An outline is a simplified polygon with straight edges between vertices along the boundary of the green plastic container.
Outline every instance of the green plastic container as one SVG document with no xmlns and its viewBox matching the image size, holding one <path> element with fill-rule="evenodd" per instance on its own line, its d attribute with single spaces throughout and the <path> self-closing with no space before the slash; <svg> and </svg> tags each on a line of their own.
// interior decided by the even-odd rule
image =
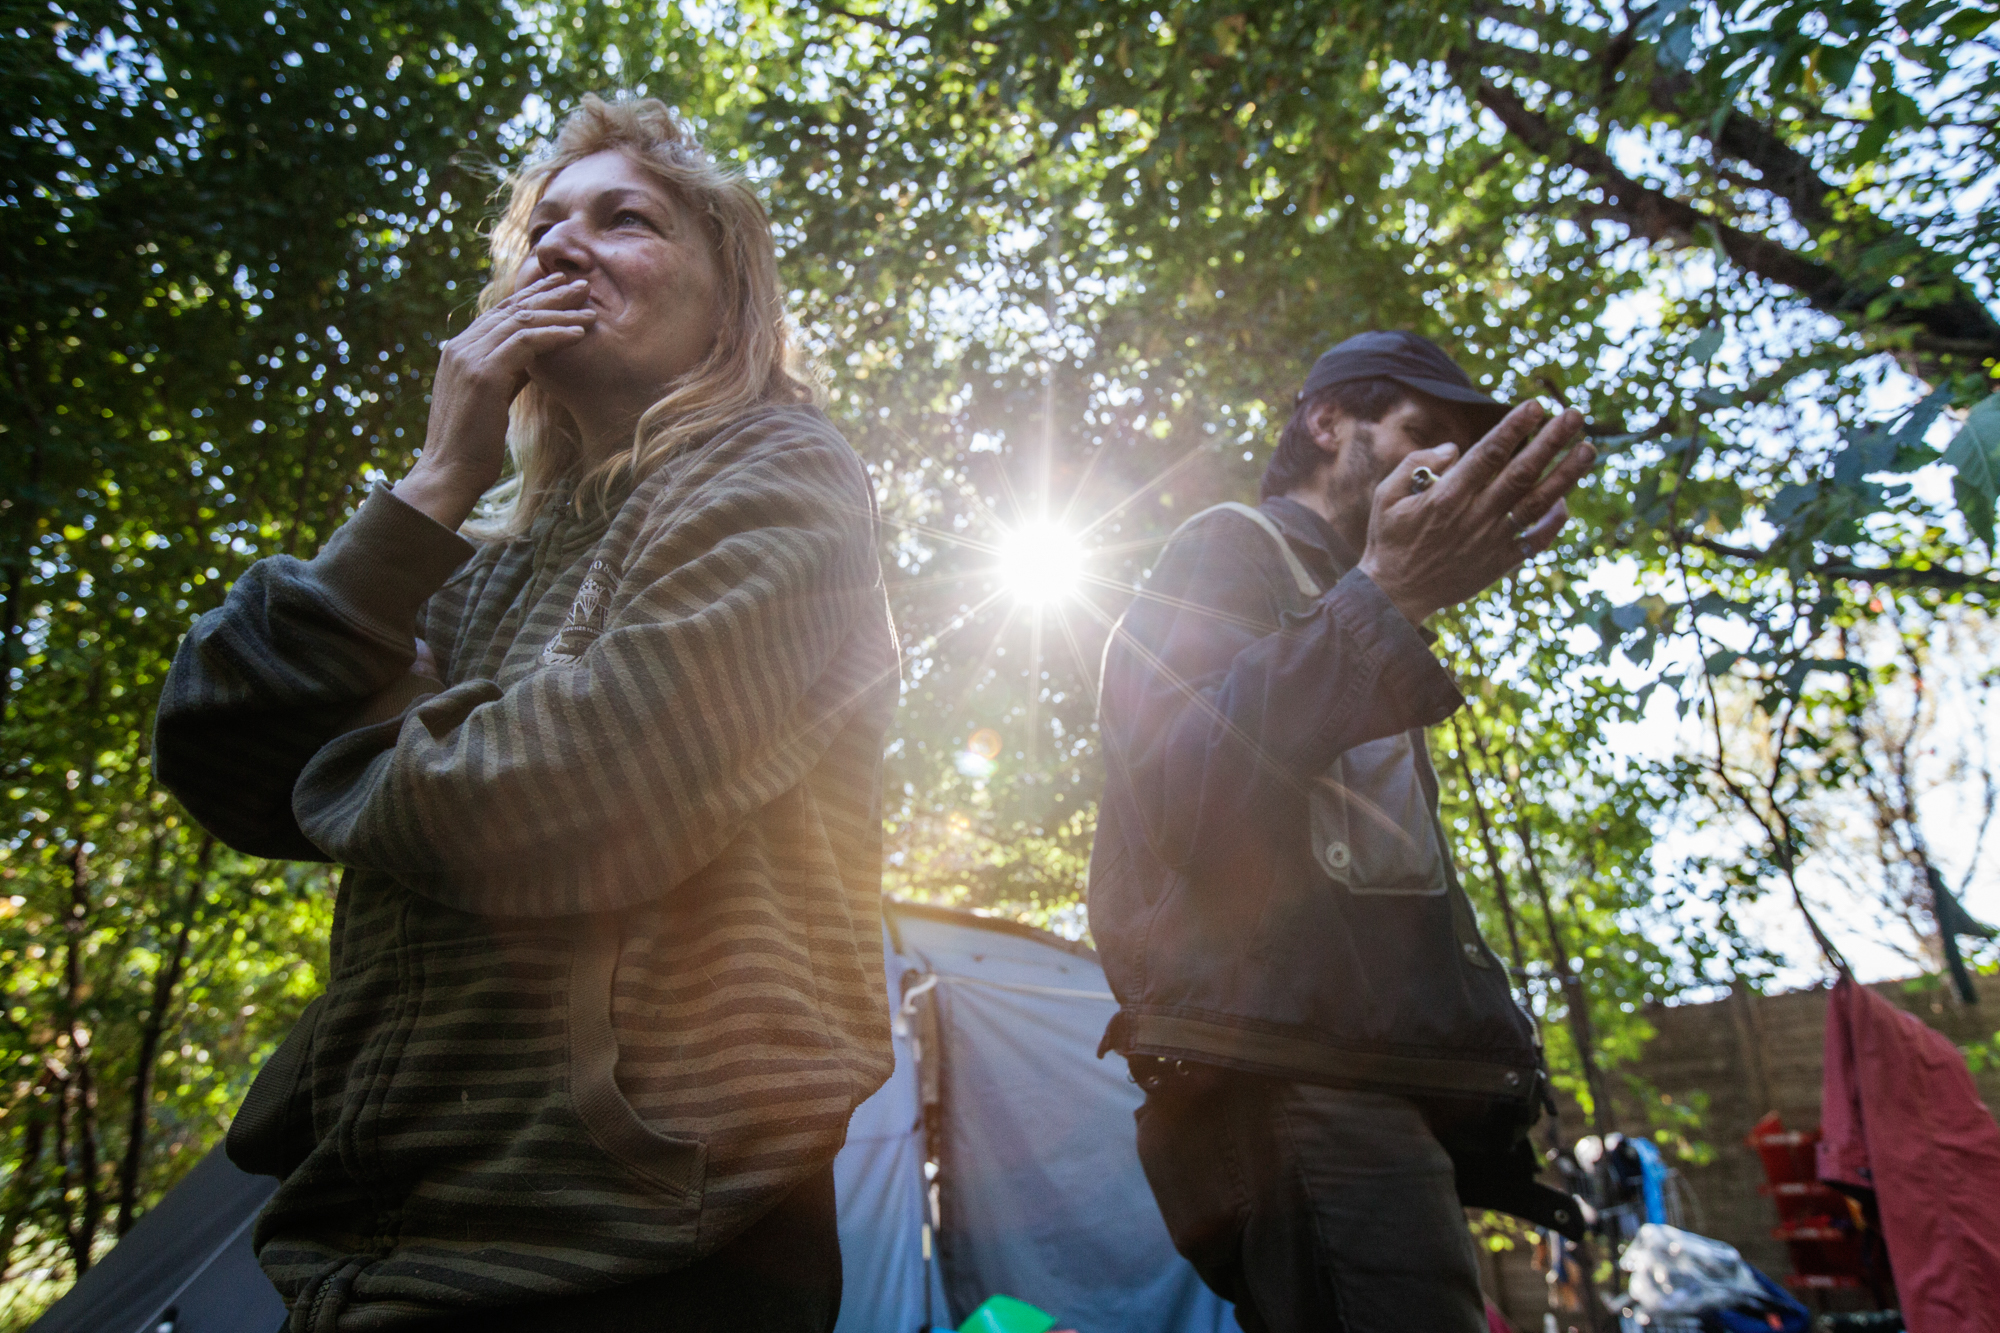
<svg viewBox="0 0 2000 1333">
<path fill-rule="evenodd" d="M 958 1333 L 1048 1333 L 1056 1323 L 1055 1317 L 1019 1300 L 1003 1295 L 994 1295 L 979 1306 L 959 1327 Z"/>
</svg>

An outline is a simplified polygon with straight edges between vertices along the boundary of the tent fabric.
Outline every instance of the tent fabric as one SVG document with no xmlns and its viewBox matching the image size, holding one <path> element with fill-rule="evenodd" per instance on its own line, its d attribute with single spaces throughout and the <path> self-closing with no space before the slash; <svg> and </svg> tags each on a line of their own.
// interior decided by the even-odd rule
<svg viewBox="0 0 2000 1333">
<path fill-rule="evenodd" d="M 157 1333 L 165 1327 L 173 1333 L 272 1333 L 285 1319 L 284 1305 L 257 1265 L 249 1243 L 255 1216 L 276 1188 L 277 1180 L 245 1174 L 228 1161 L 219 1147 L 208 1154 L 94 1266 L 76 1286 L 34 1326 L 34 1333 Z"/>
<path fill-rule="evenodd" d="M 914 1045 L 908 1021 L 899 1019 L 892 1026 L 895 1067 L 888 1081 L 851 1117 L 846 1143 L 834 1162 L 838 1220 L 843 1263 L 843 1294 L 835 1333 L 899 1333 L 930 1328 L 945 1321 L 946 1306 L 941 1273 L 927 1241 L 929 1202 L 924 1166 L 926 1150 Z M 899 977 L 911 968 L 893 950 L 891 933 L 885 930 L 885 954 L 893 1006 Z"/>
<path fill-rule="evenodd" d="M 897 914 L 901 956 L 940 978 L 928 997 L 936 1006 L 942 1046 L 942 1221 L 940 1243 L 954 1326 L 990 1295 L 1003 1292 L 1054 1314 L 1058 1327 L 1088 1333 L 1142 1330 L 1207 1333 L 1234 1327 L 1232 1308 L 1209 1290 L 1174 1250 L 1138 1161 L 1132 1113 L 1143 1099 L 1121 1059 L 1097 1060 L 1097 1040 L 1117 1008 L 1094 954 L 1037 932 L 1004 930 L 907 907 Z"/>
<path fill-rule="evenodd" d="M 1234 1326 L 1230 1310 L 1173 1250 L 1138 1162 L 1131 1114 L 1142 1098 L 1119 1059 L 1097 1060 L 1096 1043 L 1115 1006 L 1092 951 L 1045 932 L 959 910 L 886 903 L 884 936 L 897 1065 L 887 1084 L 855 1111 L 835 1169 L 844 1278 L 838 1333 L 911 1333 L 959 1323 L 990 1294 L 1012 1295 L 1059 1316 L 1058 1327 L 1086 1333 L 1216 1333 Z M 205 1158 L 34 1327 L 34 1333 L 159 1333 L 166 1312 L 175 1312 L 171 1333 L 271 1333 L 285 1312 L 250 1251 L 252 1222 L 277 1182 L 238 1171 L 218 1149 Z M 941 1157 L 942 1229 L 932 1237 L 926 1158 Z M 925 1123 L 926 1087 L 937 1091 L 931 1129 Z"/>
<path fill-rule="evenodd" d="M 1963 1057 L 1946 1037 L 1846 977 L 1832 990 L 1826 1027 L 1820 1177 L 1831 1184 L 1874 1190 L 1905 1322 L 1911 1333 L 2000 1333 L 2000 1169 L 2000 1126 L 1979 1098 Z"/>
</svg>

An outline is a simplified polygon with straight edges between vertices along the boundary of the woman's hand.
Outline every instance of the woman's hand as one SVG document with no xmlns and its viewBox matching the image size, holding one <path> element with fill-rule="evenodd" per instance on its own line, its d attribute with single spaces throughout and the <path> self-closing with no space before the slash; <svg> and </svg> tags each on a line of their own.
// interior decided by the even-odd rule
<svg viewBox="0 0 2000 1333">
<path fill-rule="evenodd" d="M 503 465 L 510 404 L 529 380 L 529 368 L 537 356 L 581 339 L 596 318 L 596 310 L 587 303 L 589 283 L 555 272 L 527 285 L 492 308 L 444 345 L 434 381 L 425 444 L 416 466 L 394 489 L 396 496 L 454 531 L 470 514 L 479 497 L 498 480 Z"/>
</svg>

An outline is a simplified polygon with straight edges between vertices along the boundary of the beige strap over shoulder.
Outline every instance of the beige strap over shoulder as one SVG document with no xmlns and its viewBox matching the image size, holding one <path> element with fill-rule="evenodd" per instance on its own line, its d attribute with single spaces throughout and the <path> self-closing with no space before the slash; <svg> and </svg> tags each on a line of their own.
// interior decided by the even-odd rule
<svg viewBox="0 0 2000 1333">
<path fill-rule="evenodd" d="M 1211 514 L 1221 511 L 1230 511 L 1250 520 L 1265 532 L 1275 544 L 1300 591 L 1309 598 L 1317 598 L 1323 591 L 1291 546 L 1275 521 L 1255 507 L 1238 502 L 1226 501 L 1207 508 L 1193 516 L 1181 525 L 1169 540 L 1177 539 L 1188 527 Z"/>
</svg>

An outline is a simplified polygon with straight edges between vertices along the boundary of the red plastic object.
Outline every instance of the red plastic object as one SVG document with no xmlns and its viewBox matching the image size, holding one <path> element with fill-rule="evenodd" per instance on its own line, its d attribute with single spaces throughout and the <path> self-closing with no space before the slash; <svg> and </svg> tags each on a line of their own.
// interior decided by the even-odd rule
<svg viewBox="0 0 2000 1333">
<path fill-rule="evenodd" d="M 1762 1160 L 1768 1182 L 1774 1185 L 1784 1183 L 1818 1184 L 1816 1148 L 1822 1134 L 1818 1129 L 1802 1132 L 1785 1130 L 1780 1114 L 1774 1111 L 1765 1115 L 1752 1129 L 1746 1141 L 1759 1155 Z"/>
<path fill-rule="evenodd" d="M 1759 1121 L 1745 1140 L 1761 1158 L 1768 1182 L 1759 1189 L 1772 1198 L 1780 1220 L 1772 1235 L 1786 1244 L 1794 1271 L 1786 1283 L 1798 1288 L 1823 1289 L 1864 1286 L 1858 1219 L 1846 1196 L 1818 1181 L 1816 1151 L 1821 1131 L 1787 1131 L 1778 1113 L 1772 1112 Z"/>
</svg>

